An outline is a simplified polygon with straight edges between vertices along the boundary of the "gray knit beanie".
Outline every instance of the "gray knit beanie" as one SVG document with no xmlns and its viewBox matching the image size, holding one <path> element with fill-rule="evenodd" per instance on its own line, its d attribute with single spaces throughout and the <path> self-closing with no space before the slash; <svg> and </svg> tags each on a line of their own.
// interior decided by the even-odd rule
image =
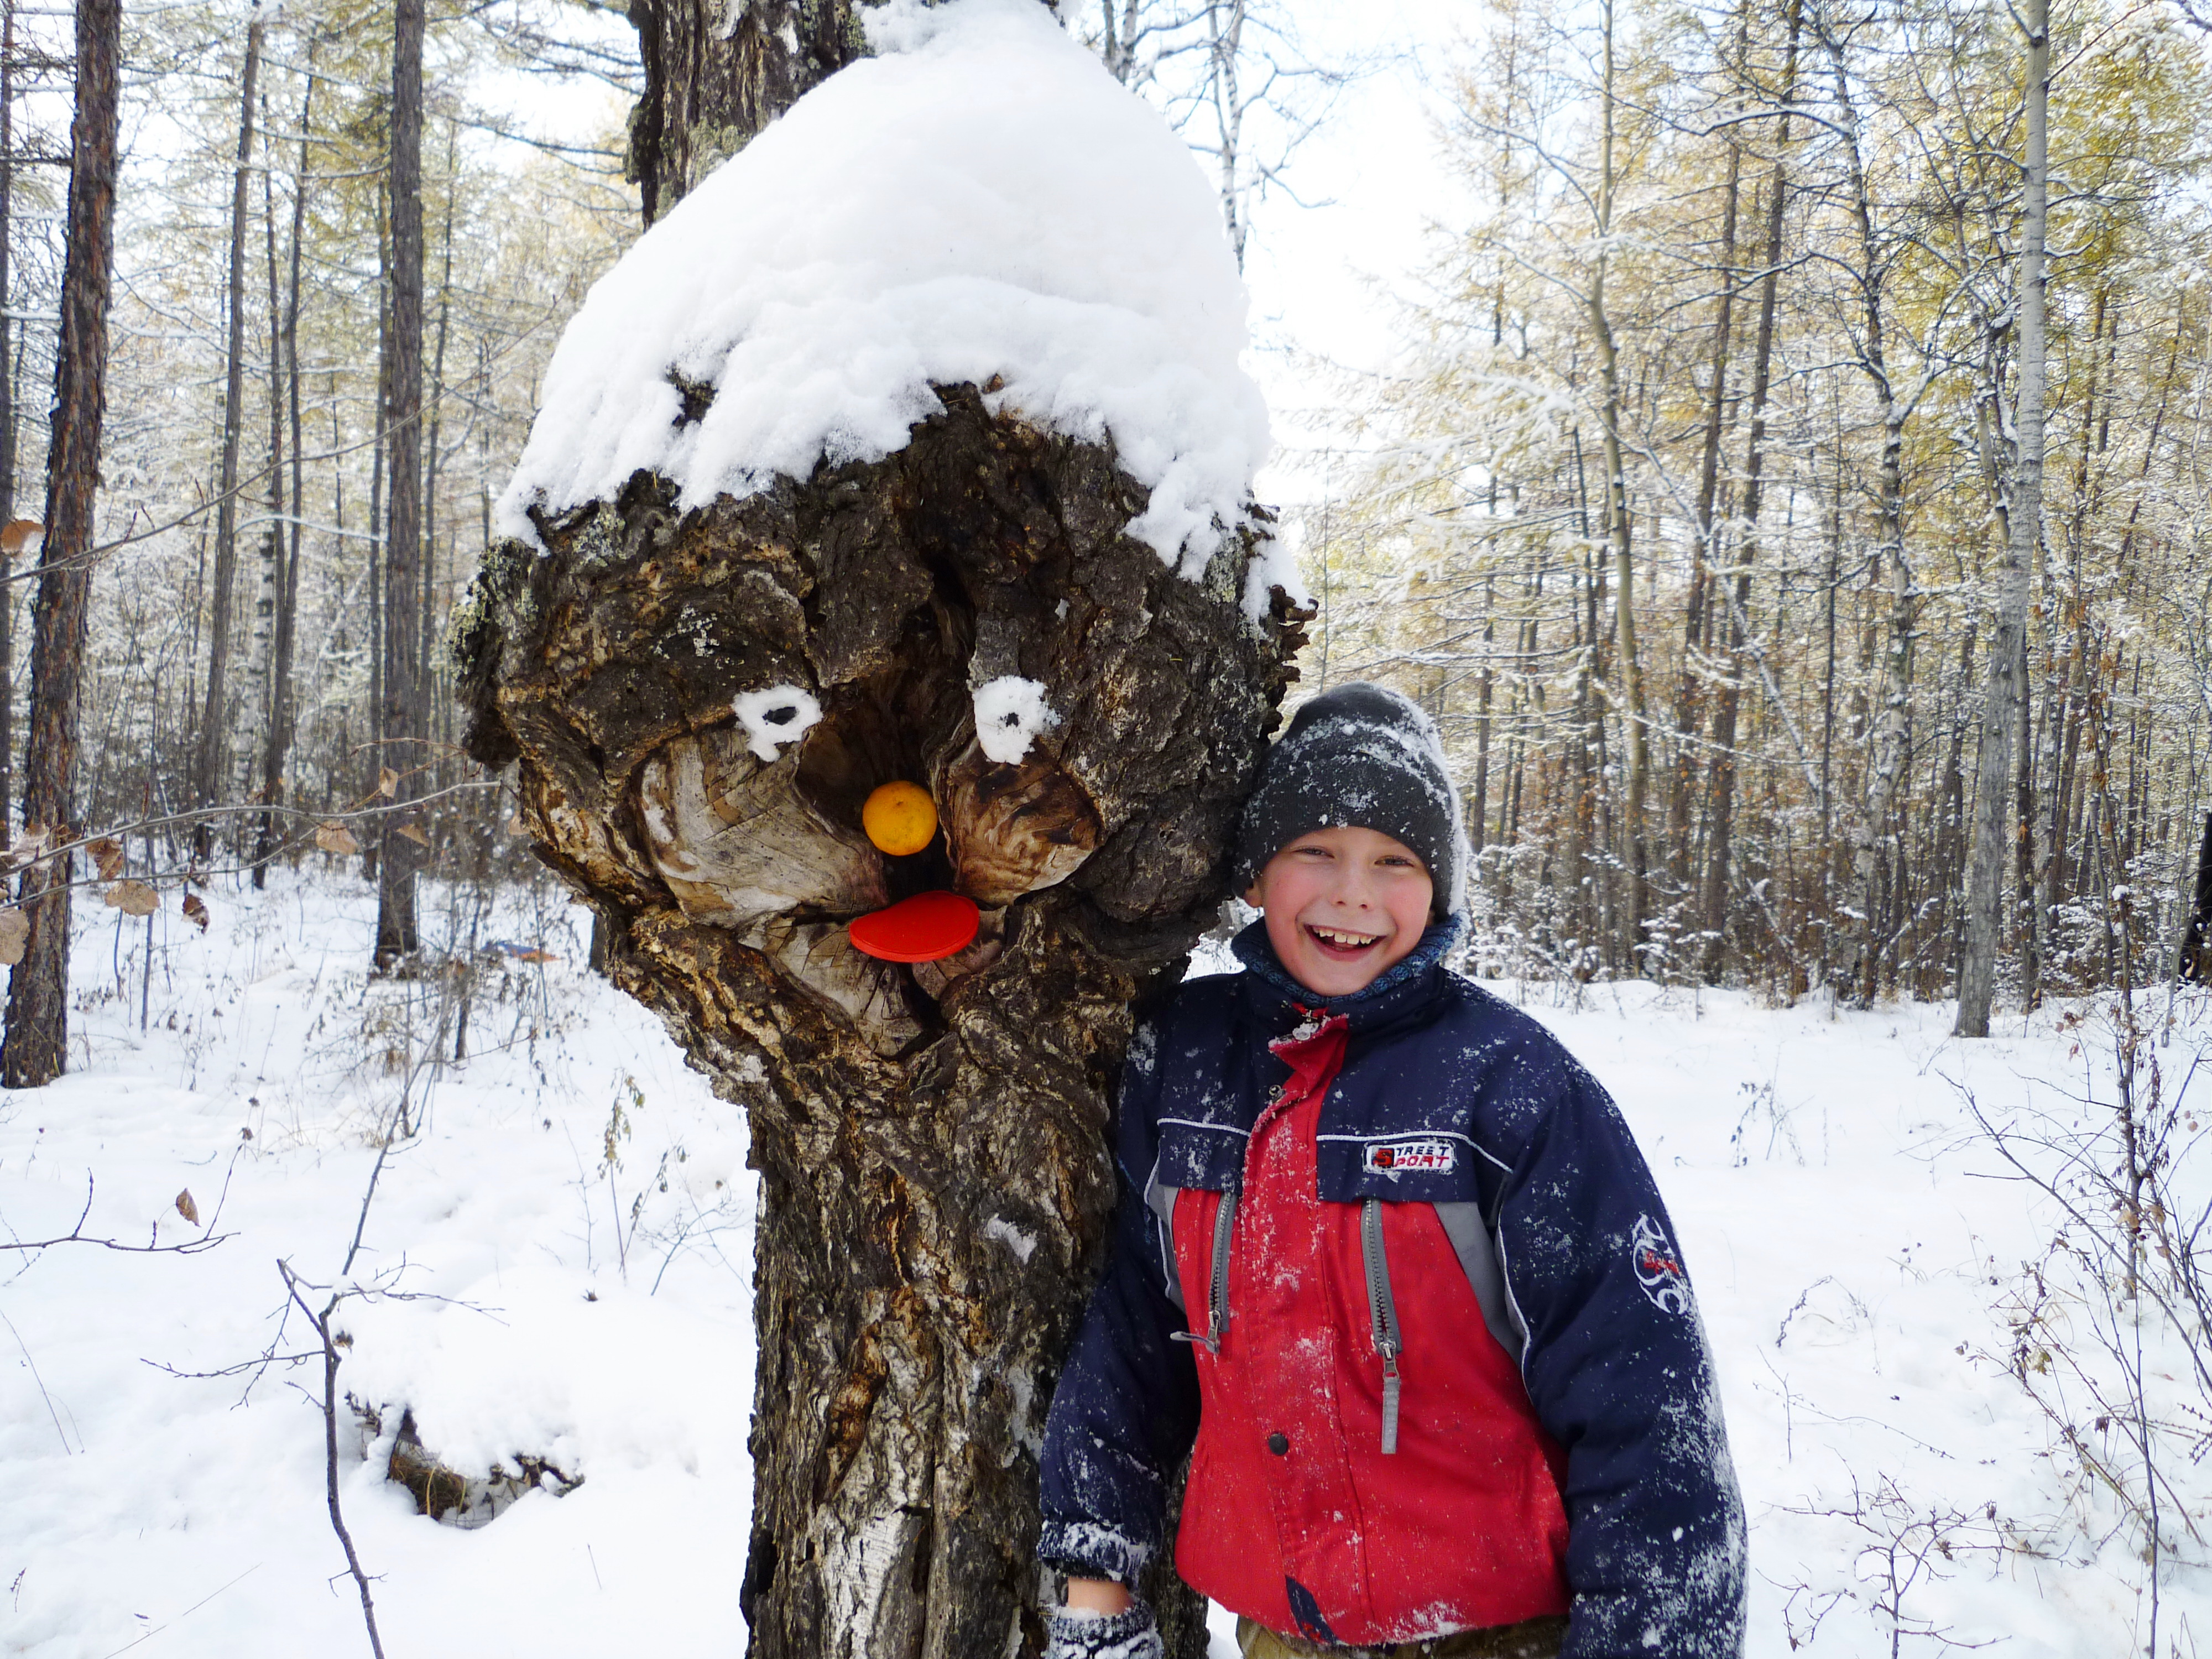
<svg viewBox="0 0 2212 1659">
<path fill-rule="evenodd" d="M 1331 689 L 1301 706 L 1267 758 L 1258 787 L 1246 805 L 1239 828 L 1234 884 L 1241 894 L 1280 848 L 1314 829 L 1362 827 L 1390 836 L 1421 856 L 1431 877 L 1438 914 L 1458 915 L 1465 909 L 1465 876 L 1470 859 L 1460 804 L 1447 769 L 1440 734 L 1431 718 L 1407 697 L 1377 684 L 1356 681 Z"/>
</svg>

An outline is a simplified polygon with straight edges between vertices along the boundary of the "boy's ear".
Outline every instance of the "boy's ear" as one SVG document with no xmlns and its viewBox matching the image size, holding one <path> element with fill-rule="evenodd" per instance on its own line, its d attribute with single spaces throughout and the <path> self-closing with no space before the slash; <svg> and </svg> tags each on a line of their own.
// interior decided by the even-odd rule
<svg viewBox="0 0 2212 1659">
<path fill-rule="evenodd" d="M 1261 902 L 1260 886 L 1256 881 L 1248 886 L 1243 896 L 1243 902 L 1255 909 L 1264 910 L 1264 906 Z"/>
</svg>

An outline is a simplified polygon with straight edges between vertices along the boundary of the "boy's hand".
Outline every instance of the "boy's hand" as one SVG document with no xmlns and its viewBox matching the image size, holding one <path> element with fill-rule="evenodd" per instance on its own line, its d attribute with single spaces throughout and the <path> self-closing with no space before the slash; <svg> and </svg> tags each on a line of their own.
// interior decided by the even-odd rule
<svg viewBox="0 0 2212 1659">
<path fill-rule="evenodd" d="M 1111 1581 L 1071 1579 L 1066 1607 L 1047 1612 L 1048 1641 L 1043 1659 L 1164 1659 L 1163 1645 L 1150 1607 L 1131 1596 L 1126 1588 Z M 1102 1603 L 1119 1601 L 1118 1610 L 1109 1613 Z"/>
</svg>

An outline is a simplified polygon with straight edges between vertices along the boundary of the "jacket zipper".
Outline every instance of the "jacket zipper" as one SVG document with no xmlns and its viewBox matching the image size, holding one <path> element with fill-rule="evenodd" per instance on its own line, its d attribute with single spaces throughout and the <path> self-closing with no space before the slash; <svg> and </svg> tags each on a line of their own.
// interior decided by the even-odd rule
<svg viewBox="0 0 2212 1659">
<path fill-rule="evenodd" d="M 1172 1340 L 1197 1343 L 1218 1357 L 1220 1340 L 1229 1322 L 1228 1286 L 1231 1245 L 1237 1198 L 1236 1191 L 1221 1193 L 1214 1223 L 1207 1295 L 1207 1329 L 1203 1333 L 1187 1331 L 1172 1333 Z"/>
<path fill-rule="evenodd" d="M 1382 1223 L 1382 1200 L 1370 1197 L 1364 1201 L 1361 1222 L 1361 1243 L 1375 1347 L 1382 1362 L 1383 1382 L 1381 1452 L 1394 1455 L 1397 1449 L 1401 1384 L 1398 1359 L 1402 1349 L 1400 1328 L 1390 1285 Z"/>
</svg>

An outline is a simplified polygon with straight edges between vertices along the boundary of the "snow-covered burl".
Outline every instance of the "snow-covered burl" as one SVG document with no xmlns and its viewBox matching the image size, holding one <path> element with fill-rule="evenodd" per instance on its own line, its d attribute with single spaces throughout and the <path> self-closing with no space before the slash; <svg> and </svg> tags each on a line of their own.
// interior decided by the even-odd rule
<svg viewBox="0 0 2212 1659">
<path fill-rule="evenodd" d="M 1183 143 L 1031 0 L 968 0 L 934 8 L 901 0 L 866 15 L 873 58 L 852 64 L 811 93 L 668 211 L 591 291 L 554 354 L 532 434 L 497 511 L 499 533 L 535 543 L 530 508 L 550 514 L 614 494 L 641 468 L 677 483 L 684 508 L 764 489 L 778 473 L 804 478 L 819 461 L 876 460 L 904 447 L 912 424 L 939 409 L 932 385 L 987 386 L 989 404 L 1054 432 L 1113 444 L 1121 465 L 1151 495 L 1129 530 L 1188 575 L 1199 574 L 1226 531 L 1244 522 L 1250 480 L 1271 447 L 1265 405 L 1238 361 L 1246 343 L 1247 299 L 1212 195 Z M 1287 558 L 1255 567 L 1246 599 L 1256 609 L 1274 582 L 1298 591 Z"/>
</svg>

